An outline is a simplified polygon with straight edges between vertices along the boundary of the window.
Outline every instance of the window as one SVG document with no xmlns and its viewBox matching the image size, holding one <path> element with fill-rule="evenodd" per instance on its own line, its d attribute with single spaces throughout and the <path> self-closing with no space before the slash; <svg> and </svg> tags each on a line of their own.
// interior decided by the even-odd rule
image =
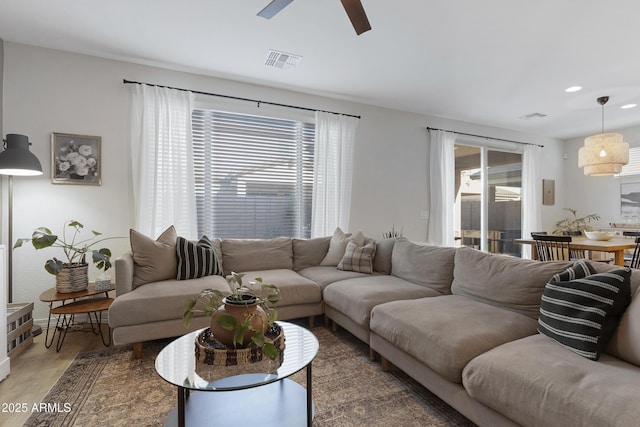
<svg viewBox="0 0 640 427">
<path fill-rule="evenodd" d="M 640 147 L 631 147 L 629 150 L 629 164 L 622 166 L 622 170 L 621 173 L 615 176 L 625 176 L 636 175 L 640 174 Z"/>
<path fill-rule="evenodd" d="M 521 256 L 520 245 L 513 244 L 513 239 L 521 237 L 522 223 L 522 154 L 483 146 L 475 146 L 455 144 L 455 203 L 454 214 L 455 234 L 461 245 L 473 247 L 491 252 Z"/>
<path fill-rule="evenodd" d="M 315 124 L 311 123 L 234 113 L 200 109 L 194 109 L 192 117 L 193 142 L 198 234 L 216 238 L 268 238 L 280 236 L 301 237 L 310 237 L 313 176 Z"/>
</svg>

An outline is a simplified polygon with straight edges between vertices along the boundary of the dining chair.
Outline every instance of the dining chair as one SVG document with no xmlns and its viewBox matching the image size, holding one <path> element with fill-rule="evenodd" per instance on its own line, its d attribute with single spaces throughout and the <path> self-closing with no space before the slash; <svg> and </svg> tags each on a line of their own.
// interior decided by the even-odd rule
<svg viewBox="0 0 640 427">
<path fill-rule="evenodd" d="M 574 259 L 570 245 L 572 239 L 571 236 L 567 236 L 549 235 L 545 233 L 538 233 L 532 232 L 531 236 L 534 241 L 534 244 L 537 251 L 539 261 L 544 261 L 567 260 Z"/>
<path fill-rule="evenodd" d="M 625 231 L 622 236 L 631 237 L 635 237 L 635 241 L 636 245 L 629 259 L 625 254 L 625 266 L 635 269 L 640 269 L 640 232 Z"/>
</svg>

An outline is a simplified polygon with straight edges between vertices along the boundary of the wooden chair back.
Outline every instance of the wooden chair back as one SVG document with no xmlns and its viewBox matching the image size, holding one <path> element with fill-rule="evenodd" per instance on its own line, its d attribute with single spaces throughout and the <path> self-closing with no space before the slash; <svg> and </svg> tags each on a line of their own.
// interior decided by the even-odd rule
<svg viewBox="0 0 640 427">
<path fill-rule="evenodd" d="M 633 252 L 632 258 L 631 259 L 628 265 L 631 268 L 636 269 L 640 269 L 640 233 L 636 236 L 635 240 L 636 246 Z"/>
<path fill-rule="evenodd" d="M 534 241 L 538 256 L 538 260 L 543 261 L 568 260 L 572 258 L 570 243 L 572 239 L 571 236 L 564 236 L 550 235 L 538 233 L 531 233 L 532 238 Z"/>
</svg>

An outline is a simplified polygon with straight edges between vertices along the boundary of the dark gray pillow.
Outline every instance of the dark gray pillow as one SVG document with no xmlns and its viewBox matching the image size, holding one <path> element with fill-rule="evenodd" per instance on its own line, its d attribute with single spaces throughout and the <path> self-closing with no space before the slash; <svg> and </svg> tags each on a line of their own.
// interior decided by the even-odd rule
<svg viewBox="0 0 640 427">
<path fill-rule="evenodd" d="M 621 316 L 631 301 L 630 278 L 631 273 L 628 267 L 607 272 L 589 275 L 565 281 L 552 279 L 547 284 L 543 292 L 538 323 L 538 331 L 578 354 L 592 360 L 598 360 L 607 343 L 613 334 Z M 580 276 L 585 272 L 579 268 L 571 273 Z"/>
<path fill-rule="evenodd" d="M 196 243 L 188 240 L 182 237 L 178 237 L 176 243 L 176 251 L 178 264 L 177 269 L 177 280 L 182 280 L 193 279 L 211 275 L 223 275 L 217 258 L 213 243 L 205 235 Z"/>
</svg>

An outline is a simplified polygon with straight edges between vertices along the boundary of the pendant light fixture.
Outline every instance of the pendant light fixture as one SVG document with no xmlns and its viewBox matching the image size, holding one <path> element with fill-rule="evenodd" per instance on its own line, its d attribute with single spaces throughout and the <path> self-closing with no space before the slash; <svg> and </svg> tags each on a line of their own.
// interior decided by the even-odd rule
<svg viewBox="0 0 640 427">
<path fill-rule="evenodd" d="M 604 106 L 609 100 L 609 96 L 597 97 L 597 101 L 602 107 L 602 133 L 585 138 L 585 145 L 579 149 L 578 158 L 578 166 L 584 169 L 584 175 L 593 176 L 600 176 L 613 175 L 621 172 L 622 166 L 627 164 L 629 160 L 629 144 L 623 141 L 623 135 L 616 133 L 604 133 Z"/>
</svg>

